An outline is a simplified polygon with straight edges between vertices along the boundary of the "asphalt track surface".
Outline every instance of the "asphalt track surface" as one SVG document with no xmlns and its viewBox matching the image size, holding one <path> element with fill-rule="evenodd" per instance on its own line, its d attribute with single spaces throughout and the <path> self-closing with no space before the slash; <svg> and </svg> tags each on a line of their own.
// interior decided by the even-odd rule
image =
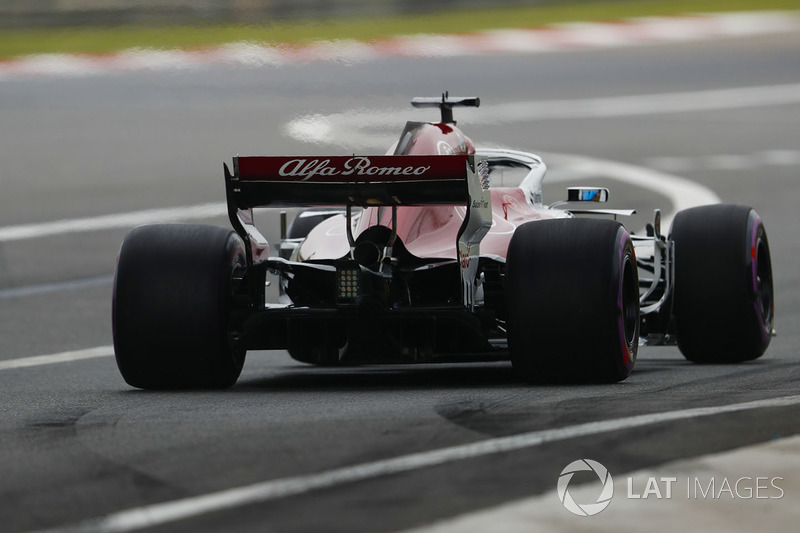
<svg viewBox="0 0 800 533">
<path fill-rule="evenodd" d="M 184 501 L 188 510 L 149 528 L 154 531 L 396 531 L 531 495 L 553 493 L 560 470 L 576 459 L 593 458 L 617 474 L 800 433 L 800 406 L 794 401 L 772 402 L 800 391 L 800 245 L 797 241 L 800 163 L 796 158 L 800 104 L 760 105 L 718 110 L 497 123 L 460 124 L 477 142 L 548 153 L 577 154 L 642 166 L 655 162 L 685 165 L 680 175 L 712 190 L 724 201 L 755 206 L 769 230 L 776 285 L 776 336 L 764 358 L 742 365 L 693 365 L 671 347 L 642 349 L 634 374 L 622 384 L 597 386 L 533 386 L 517 382 L 508 363 L 323 369 L 295 363 L 283 352 L 251 352 L 237 386 L 224 392 L 141 392 L 125 385 L 111 356 L 21 367 L 20 359 L 110 345 L 110 279 L 124 226 L 0 241 L 0 478 L 0 530 L 12 532 L 84 524 L 103 530 L 131 530 L 174 508 L 149 508 L 149 513 L 114 514 L 158 503 Z M 411 96 L 452 92 L 482 96 L 487 118 L 492 105 L 794 84 L 800 71 L 800 42 L 795 34 L 609 50 L 441 59 L 388 59 L 349 66 L 323 63 L 253 70 L 224 66 L 183 73 L 140 73 L 70 79 L 33 78 L 0 83 L 0 228 L 223 201 L 222 162 L 237 154 L 337 154 L 343 149 L 333 145 L 310 145 L 288 135 L 284 126 L 299 116 L 360 109 L 402 109 Z M 670 210 L 668 198 L 645 188 L 615 182 L 613 176 L 575 175 L 576 180 L 611 186 L 614 206 Z M 198 497 L 243 487 L 261 488 L 260 496 L 213 508 Z M 647 414 L 656 415 L 651 423 L 574 433 L 574 427 Z M 513 437 L 544 434 L 551 438 L 488 453 L 458 454 Z M 545 199 L 560 200 L 569 170 L 554 164 Z M 452 459 L 408 463 L 442 449 L 456 449 Z M 275 214 L 263 218 L 265 235 L 276 239 Z M 767 400 L 748 410 L 724 406 Z M 783 503 L 792 506 L 799 495 L 787 494 Z M 564 510 L 564 521 L 581 520 Z M 701 414 L 691 409 L 721 407 Z M 226 225 L 224 217 L 206 221 Z"/>
</svg>

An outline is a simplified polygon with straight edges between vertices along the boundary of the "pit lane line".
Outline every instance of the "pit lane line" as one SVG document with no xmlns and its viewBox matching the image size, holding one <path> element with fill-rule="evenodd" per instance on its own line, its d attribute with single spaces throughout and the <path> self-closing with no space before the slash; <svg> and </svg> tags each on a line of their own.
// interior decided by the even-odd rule
<svg viewBox="0 0 800 533">
<path fill-rule="evenodd" d="M 759 409 L 800 405 L 800 395 L 791 396 L 712 407 L 696 408 L 634 416 L 588 423 L 554 429 L 535 431 L 506 437 L 496 438 L 329 470 L 313 474 L 277 479 L 162 503 L 133 508 L 75 524 L 46 530 L 52 533 L 109 533 L 124 532 L 167 524 L 207 514 L 270 501 L 338 486 L 475 458 L 536 447 L 543 444 L 686 419 Z"/>
<path fill-rule="evenodd" d="M 555 120 L 594 119 L 662 115 L 743 109 L 800 104 L 800 83 L 724 88 L 690 91 L 573 99 L 517 101 L 484 106 L 478 109 L 466 108 L 459 110 L 459 120 L 475 125 L 488 125 Z M 286 124 L 283 129 L 288 136 L 302 142 L 363 149 L 385 148 L 397 140 L 396 134 L 388 129 L 411 119 L 424 121 L 430 118 L 430 112 L 423 109 L 408 110 L 402 109 L 358 109 L 331 114 L 310 114 L 299 116 Z"/>
<path fill-rule="evenodd" d="M 0 243 L 75 233 L 128 228 L 143 224 L 163 222 L 173 222 L 217 217 L 227 215 L 227 207 L 225 203 L 215 202 L 196 205 L 144 210 L 131 212 L 80 218 L 66 219 L 46 222 L 0 227 Z"/>
<path fill-rule="evenodd" d="M 108 345 L 85 349 L 62 352 L 54 354 L 34 356 L 14 359 L 0 361 L 0 371 L 54 364 L 61 363 L 78 361 L 95 358 L 112 356 L 114 355 L 113 346 Z"/>
<path fill-rule="evenodd" d="M 96 288 L 110 286 L 113 282 L 113 275 L 100 276 L 73 280 L 61 282 L 57 282 L 0 289 L 0 300 L 3 300 L 36 296 L 58 292 Z"/>
</svg>

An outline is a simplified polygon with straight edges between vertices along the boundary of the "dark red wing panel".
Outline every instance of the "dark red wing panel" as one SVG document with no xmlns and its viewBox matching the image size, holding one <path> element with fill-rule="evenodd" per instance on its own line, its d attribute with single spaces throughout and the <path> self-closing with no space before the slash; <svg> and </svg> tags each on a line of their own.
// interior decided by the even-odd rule
<svg viewBox="0 0 800 533">
<path fill-rule="evenodd" d="M 234 176 L 227 176 L 229 201 L 239 208 L 278 206 L 349 205 L 363 206 L 396 205 L 467 204 L 468 196 L 467 167 L 470 163 L 468 154 L 442 156 L 355 156 L 236 157 Z"/>
<path fill-rule="evenodd" d="M 376 182 L 438 180 L 464 180 L 466 176 L 467 155 L 454 155 L 450 156 L 342 156 L 320 157 L 316 156 L 298 157 L 238 157 L 238 171 L 240 180 L 273 181 L 289 181 L 327 183 Z"/>
</svg>

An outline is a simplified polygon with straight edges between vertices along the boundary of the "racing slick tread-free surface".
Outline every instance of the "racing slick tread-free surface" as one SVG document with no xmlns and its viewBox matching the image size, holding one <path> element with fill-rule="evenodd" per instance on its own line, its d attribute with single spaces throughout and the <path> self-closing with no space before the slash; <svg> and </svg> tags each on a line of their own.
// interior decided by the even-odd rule
<svg viewBox="0 0 800 533">
<path fill-rule="evenodd" d="M 559 219 L 525 223 L 517 229 L 509 246 L 507 262 L 508 337 L 512 364 L 521 377 L 529 381 L 550 382 L 613 382 L 625 379 L 632 370 L 638 348 L 639 326 L 638 275 L 630 234 L 618 222 L 602 219 Z"/>
<path fill-rule="evenodd" d="M 695 362 L 718 363 L 746 361 L 760 357 L 769 345 L 774 314 L 771 261 L 766 231 L 756 212 L 748 206 L 718 204 L 688 209 L 677 213 L 672 225 L 670 238 L 675 244 L 675 290 L 674 313 L 677 339 L 679 348 L 686 358 Z"/>
<path fill-rule="evenodd" d="M 231 351 L 228 339 L 228 315 L 231 278 L 234 270 L 245 267 L 244 245 L 240 237 L 230 230 L 214 226 L 171 224 L 138 226 L 128 233 L 121 248 L 114 282 L 112 312 L 112 327 L 117 364 L 125 381 L 132 386 L 148 389 L 197 388 L 224 388 L 234 384 L 242 369 L 245 353 Z"/>
</svg>

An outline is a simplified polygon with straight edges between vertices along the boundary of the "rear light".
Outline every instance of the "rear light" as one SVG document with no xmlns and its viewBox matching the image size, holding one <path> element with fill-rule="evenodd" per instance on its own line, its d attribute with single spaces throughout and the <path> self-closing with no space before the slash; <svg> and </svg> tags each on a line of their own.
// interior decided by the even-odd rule
<svg viewBox="0 0 800 533">
<path fill-rule="evenodd" d="M 357 263 L 353 262 L 337 266 L 336 277 L 336 298 L 337 304 L 344 305 L 356 305 L 360 303 L 362 290 L 361 281 L 361 268 Z"/>
</svg>

